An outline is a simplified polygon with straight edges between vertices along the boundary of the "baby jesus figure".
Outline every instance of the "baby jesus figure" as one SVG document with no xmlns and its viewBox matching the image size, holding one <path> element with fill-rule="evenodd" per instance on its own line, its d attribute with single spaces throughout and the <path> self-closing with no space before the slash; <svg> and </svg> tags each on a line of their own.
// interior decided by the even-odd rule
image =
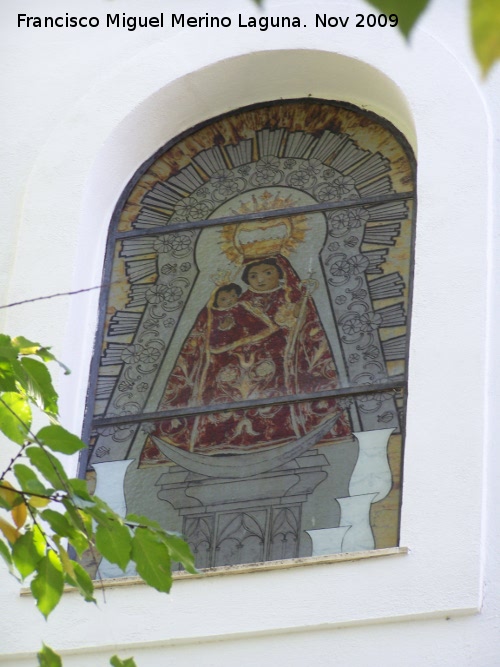
<svg viewBox="0 0 500 667">
<path fill-rule="evenodd" d="M 229 283 L 218 288 L 213 297 L 213 303 L 209 311 L 210 322 L 208 327 L 209 333 L 209 349 L 212 354 L 225 352 L 266 337 L 275 331 L 278 327 L 265 314 L 254 309 L 249 303 L 238 301 L 243 289 L 236 283 Z"/>
<path fill-rule="evenodd" d="M 216 292 L 214 296 L 214 308 L 225 311 L 232 309 L 238 302 L 238 300 L 242 292 L 242 288 L 235 283 L 229 283 L 231 284 L 221 286 Z M 235 321 L 232 315 L 229 314 L 219 322 L 218 328 L 223 331 L 231 329 L 235 325 Z"/>
</svg>

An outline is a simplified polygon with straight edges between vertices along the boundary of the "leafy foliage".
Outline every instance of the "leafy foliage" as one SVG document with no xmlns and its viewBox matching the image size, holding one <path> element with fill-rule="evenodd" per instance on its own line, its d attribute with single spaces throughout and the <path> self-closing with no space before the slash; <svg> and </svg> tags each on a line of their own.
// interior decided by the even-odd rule
<svg viewBox="0 0 500 667">
<path fill-rule="evenodd" d="M 115 513 L 103 500 L 90 494 L 85 480 L 68 477 L 57 455 L 72 455 L 86 447 L 83 442 L 60 425 L 58 419 L 58 399 L 46 362 L 56 360 L 47 348 L 21 337 L 13 338 L 0 334 L 0 431 L 18 447 L 18 451 L 0 476 L 0 555 L 11 573 L 21 581 L 30 576 L 30 587 L 39 610 L 46 619 L 61 600 L 65 585 L 76 589 L 86 602 L 95 602 L 93 581 L 77 559 L 90 550 L 96 558 L 104 557 L 125 571 L 131 562 L 145 582 L 160 591 L 169 592 L 172 583 L 171 562 L 178 561 L 189 572 L 196 572 L 191 551 L 179 535 L 166 531 L 157 523 L 141 516 L 133 515 L 124 518 Z M 61 659 L 51 648 L 44 645 L 37 655 L 40 667 L 61 667 Z M 35 433 L 32 429 L 32 410 L 40 410 L 50 422 Z M 110 663 L 115 667 L 136 667 L 132 658 L 122 660 L 114 655 Z"/>
<path fill-rule="evenodd" d="M 38 660 L 40 667 L 62 667 L 62 662 L 59 656 L 49 647 L 44 644 L 42 650 L 37 654 Z"/>
<path fill-rule="evenodd" d="M 470 28 L 473 48 L 484 75 L 486 75 L 496 61 L 500 59 L 500 0 L 469 0 Z M 416 22 L 431 0 L 412 0 L 407 2 L 400 0 L 367 0 L 367 2 L 385 14 L 396 13 L 399 19 L 398 26 L 407 38 Z"/>
<path fill-rule="evenodd" d="M 130 658 L 123 660 L 119 659 L 116 655 L 111 658 L 110 663 L 113 667 L 135 667 L 135 664 L 132 658 Z"/>
<path fill-rule="evenodd" d="M 484 75 L 486 75 L 494 64 L 500 60 L 500 0 L 469 0 L 470 29 L 472 44 L 475 54 Z M 368 4 L 374 7 L 380 12 L 387 15 L 398 14 L 398 27 L 407 38 L 415 24 L 429 4 L 431 0 L 366 0 Z M 264 0 L 253 0 L 256 5 L 260 6 L 264 5 Z"/>
<path fill-rule="evenodd" d="M 496 61 L 500 59 L 500 0 L 471 0 L 470 9 L 471 37 L 475 53 L 481 65 L 484 76 Z"/>
<path fill-rule="evenodd" d="M 398 14 L 398 26 L 405 36 L 407 37 L 416 21 L 428 5 L 429 0 L 411 0 L 411 2 L 401 2 L 401 0 L 367 0 L 369 4 L 377 8 L 380 12 L 388 15 L 393 14 Z"/>
</svg>

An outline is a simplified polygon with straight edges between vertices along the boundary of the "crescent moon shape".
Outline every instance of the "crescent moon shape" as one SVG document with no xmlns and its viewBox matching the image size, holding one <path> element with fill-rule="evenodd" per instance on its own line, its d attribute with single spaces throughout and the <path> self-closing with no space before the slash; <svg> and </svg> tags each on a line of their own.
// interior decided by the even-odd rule
<svg viewBox="0 0 500 667">
<path fill-rule="evenodd" d="M 163 441 L 155 436 L 150 436 L 162 453 L 175 463 L 192 472 L 209 477 L 236 478 L 246 478 L 269 471 L 280 466 L 301 455 L 320 441 L 322 437 L 332 429 L 341 415 L 337 415 L 324 421 L 314 429 L 304 436 L 289 443 L 261 451 L 239 454 L 231 456 L 210 456 L 186 451 Z"/>
</svg>

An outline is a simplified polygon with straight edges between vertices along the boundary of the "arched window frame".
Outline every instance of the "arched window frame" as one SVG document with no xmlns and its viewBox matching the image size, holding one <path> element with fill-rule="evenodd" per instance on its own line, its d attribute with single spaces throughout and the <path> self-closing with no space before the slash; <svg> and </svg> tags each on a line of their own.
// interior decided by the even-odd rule
<svg viewBox="0 0 500 667">
<path fill-rule="evenodd" d="M 350 200 L 324 202 L 235 215 L 175 222 L 163 225 L 157 224 L 150 229 L 132 229 L 122 232 L 118 228 L 123 209 L 140 180 L 163 154 L 183 140 L 209 124 L 215 123 L 229 115 L 225 114 L 187 131 L 166 144 L 141 166 L 125 189 L 117 204 L 112 220 L 108 239 L 103 281 L 104 289 L 101 295 L 99 323 L 96 350 L 100 350 L 103 344 L 109 294 L 113 284 L 113 261 L 116 245 L 124 240 L 142 239 L 163 234 L 174 234 L 182 231 L 207 229 L 215 227 L 235 225 L 254 220 L 263 221 L 285 217 L 318 213 L 327 214 L 337 211 L 347 211 L 362 207 L 372 207 L 400 202 L 412 202 L 411 222 L 412 234 L 409 251 L 412 252 L 415 221 L 414 188 L 402 192 L 363 196 Z M 93 429 L 125 429 L 128 425 L 192 414 L 204 414 L 227 408 L 227 404 L 204 406 L 188 409 L 160 410 L 132 414 L 93 418 L 97 397 L 106 395 L 112 383 L 106 374 L 99 375 L 100 358 L 96 353 L 93 360 L 89 388 L 87 410 L 83 436 L 91 442 Z M 367 384 L 370 395 L 379 397 L 390 392 L 406 394 L 407 380 L 408 336 L 404 342 L 405 372 L 396 378 L 378 379 L 375 383 L 358 383 L 322 391 L 268 399 L 257 399 L 231 404 L 231 409 L 277 404 L 292 400 L 299 401 L 326 399 L 349 399 L 367 395 Z M 386 121 L 372 113 L 362 111 L 350 104 L 307 99 L 292 101 L 307 104 L 321 103 L 357 112 L 386 128 L 403 147 L 414 175 L 415 171 L 415 161 L 409 145 L 399 131 Z M 260 104 L 232 112 L 231 115 L 267 106 Z M 83 457 L 80 465 L 83 475 L 89 463 L 88 458 Z M 269 102 L 269 105 L 285 105 L 291 101 Z M 410 310 L 411 292 L 408 298 L 408 313 Z M 131 449 L 121 458 L 126 460 Z M 116 348 L 122 354 L 124 347 Z M 111 356 L 110 366 L 116 357 Z M 412 278 L 410 267 L 408 279 Z M 115 318 L 116 328 L 120 326 Z M 404 430 L 404 416 L 401 429 Z"/>
</svg>

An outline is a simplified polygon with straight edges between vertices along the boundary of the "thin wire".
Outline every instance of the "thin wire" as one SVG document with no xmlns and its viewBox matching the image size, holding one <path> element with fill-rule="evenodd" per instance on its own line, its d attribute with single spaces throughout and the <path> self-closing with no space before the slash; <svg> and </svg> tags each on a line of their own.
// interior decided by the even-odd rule
<svg viewBox="0 0 500 667">
<path fill-rule="evenodd" d="M 102 284 L 104 285 L 100 285 L 73 291 L 52 294 L 50 295 L 42 296 L 24 300 L 3 305 L 0 305 L 0 309 L 4 309 L 35 302 L 54 298 L 64 296 L 70 296 L 79 294 L 95 290 L 100 289 L 107 285 Z"/>
</svg>

